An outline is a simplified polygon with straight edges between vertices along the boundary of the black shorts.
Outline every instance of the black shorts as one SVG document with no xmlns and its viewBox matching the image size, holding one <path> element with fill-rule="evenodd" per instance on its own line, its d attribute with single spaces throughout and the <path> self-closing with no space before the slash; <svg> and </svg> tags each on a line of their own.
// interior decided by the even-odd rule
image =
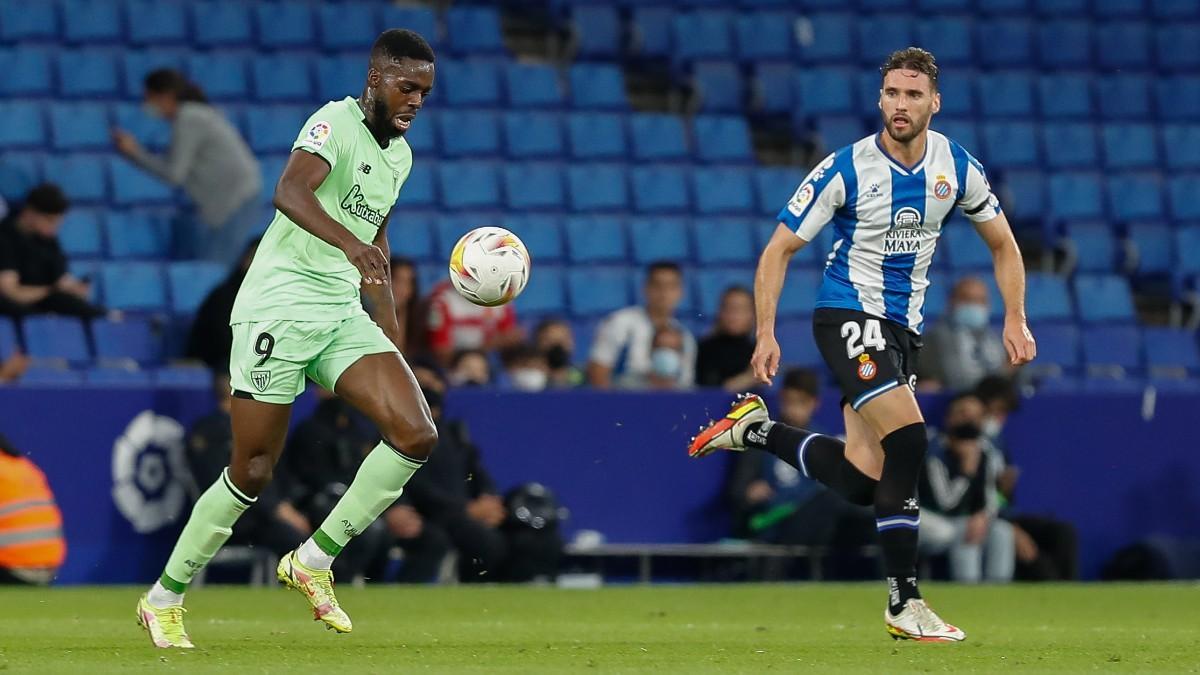
<svg viewBox="0 0 1200 675">
<path fill-rule="evenodd" d="M 920 336 L 895 322 L 855 310 L 827 308 L 819 308 L 813 314 L 813 332 L 815 342 L 824 360 L 833 372 L 843 394 L 843 405 L 848 403 L 856 410 L 877 396 L 899 386 L 908 386 L 915 389 L 917 357 L 922 344 Z"/>
</svg>

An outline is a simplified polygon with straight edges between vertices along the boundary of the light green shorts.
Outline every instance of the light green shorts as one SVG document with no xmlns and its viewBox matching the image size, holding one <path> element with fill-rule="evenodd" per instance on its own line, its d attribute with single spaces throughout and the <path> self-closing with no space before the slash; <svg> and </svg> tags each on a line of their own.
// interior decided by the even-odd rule
<svg viewBox="0 0 1200 675">
<path fill-rule="evenodd" d="M 321 386 L 332 391 L 342 373 L 364 355 L 399 351 L 372 319 L 364 314 L 339 321 L 300 321 L 280 320 L 232 324 L 233 341 L 230 362 L 231 389 L 237 395 L 268 403 L 289 404 L 305 390 L 305 375 Z"/>
</svg>

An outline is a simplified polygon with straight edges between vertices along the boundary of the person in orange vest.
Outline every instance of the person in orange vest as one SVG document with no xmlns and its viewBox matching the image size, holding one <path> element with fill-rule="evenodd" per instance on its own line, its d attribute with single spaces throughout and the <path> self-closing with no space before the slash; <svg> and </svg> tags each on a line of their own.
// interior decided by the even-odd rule
<svg viewBox="0 0 1200 675">
<path fill-rule="evenodd" d="M 0 584 L 49 584 L 65 559 L 66 545 L 62 533 L 62 518 L 44 474 L 32 461 L 15 450 L 5 437 L 0 436 Z"/>
</svg>

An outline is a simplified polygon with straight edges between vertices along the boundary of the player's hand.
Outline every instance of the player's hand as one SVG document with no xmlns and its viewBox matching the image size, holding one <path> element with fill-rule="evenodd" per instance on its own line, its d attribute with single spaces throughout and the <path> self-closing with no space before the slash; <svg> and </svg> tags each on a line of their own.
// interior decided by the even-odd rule
<svg viewBox="0 0 1200 675">
<path fill-rule="evenodd" d="M 467 503 L 467 513 L 473 519 L 490 527 L 497 527 L 502 523 L 507 514 L 500 499 L 496 496 L 485 494 Z"/>
<path fill-rule="evenodd" d="M 388 262 L 379 247 L 356 240 L 343 249 L 347 258 L 360 272 L 363 284 L 384 284 L 389 282 L 388 275 Z"/>
<path fill-rule="evenodd" d="M 967 521 L 964 536 L 964 543 L 971 545 L 976 545 L 982 543 L 986 536 L 990 521 L 990 517 L 985 511 L 981 511 L 969 517 Z"/>
<path fill-rule="evenodd" d="M 307 518 L 290 503 L 285 501 L 278 504 L 275 511 L 275 516 L 280 520 L 287 523 L 300 532 L 306 535 L 311 534 L 313 530 L 310 523 Z"/>
<path fill-rule="evenodd" d="M 745 497 L 747 502 L 751 504 L 758 504 L 767 501 L 773 497 L 774 493 L 770 485 L 765 480 L 757 480 L 750 483 L 747 487 Z"/>
<path fill-rule="evenodd" d="M 780 347 L 773 334 L 758 339 L 751 361 L 751 367 L 756 380 L 765 384 L 770 385 L 773 377 L 777 374 L 781 356 Z"/>
<path fill-rule="evenodd" d="M 111 137 L 116 148 L 122 155 L 127 156 L 138 154 L 141 146 L 133 135 L 122 129 L 114 127 L 111 131 Z"/>
<path fill-rule="evenodd" d="M 1003 341 L 1010 360 L 1010 364 L 1014 366 L 1022 365 L 1031 361 L 1036 357 L 1036 343 L 1024 319 L 1018 318 L 1006 318 L 1003 333 Z"/>
<path fill-rule="evenodd" d="M 420 515 L 412 506 L 401 504 L 392 507 L 385 512 L 384 518 L 390 533 L 394 536 L 401 539 L 413 539 L 419 536 L 423 529 L 423 521 Z"/>
</svg>

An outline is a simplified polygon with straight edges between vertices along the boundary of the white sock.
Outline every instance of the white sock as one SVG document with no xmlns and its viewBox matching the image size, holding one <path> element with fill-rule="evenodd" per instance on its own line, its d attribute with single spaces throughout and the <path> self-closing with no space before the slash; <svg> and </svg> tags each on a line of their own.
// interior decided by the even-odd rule
<svg viewBox="0 0 1200 675">
<path fill-rule="evenodd" d="M 156 581 L 147 595 L 147 600 L 150 605 L 158 609 L 163 609 L 170 606 L 183 605 L 184 594 L 171 591 L 162 586 L 161 582 Z"/>
<path fill-rule="evenodd" d="M 322 570 L 326 570 L 330 569 L 335 556 L 326 553 L 316 544 L 314 540 L 310 537 L 302 544 L 297 553 L 299 560 L 303 565 L 312 569 Z"/>
</svg>

